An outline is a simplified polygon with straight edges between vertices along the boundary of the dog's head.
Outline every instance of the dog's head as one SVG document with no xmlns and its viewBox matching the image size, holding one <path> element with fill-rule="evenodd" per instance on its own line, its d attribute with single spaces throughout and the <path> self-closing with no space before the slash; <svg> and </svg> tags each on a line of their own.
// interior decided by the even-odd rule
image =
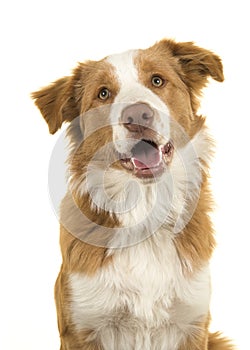
<svg viewBox="0 0 250 350">
<path fill-rule="evenodd" d="M 72 75 L 58 80 L 49 86 L 33 94 L 36 104 L 47 122 L 51 133 L 55 133 L 64 122 L 72 122 L 68 134 L 73 145 L 75 146 L 70 166 L 74 184 L 84 183 L 84 191 L 92 193 L 98 206 L 108 210 L 102 194 L 94 195 L 100 183 L 100 177 L 106 184 L 106 190 L 101 193 L 109 192 L 110 198 L 114 198 L 115 186 L 120 194 L 128 177 L 135 179 L 144 185 L 163 178 L 171 167 L 175 153 L 191 139 L 195 138 L 202 128 L 204 123 L 204 118 L 197 115 L 200 93 L 210 77 L 218 81 L 223 81 L 223 72 L 220 58 L 211 52 L 196 46 L 192 42 L 178 43 L 172 40 L 163 40 L 146 50 L 133 50 L 120 54 L 109 56 L 99 61 L 89 61 L 79 64 L 74 70 Z M 88 187 L 85 180 L 88 173 L 92 175 Z M 116 187 L 115 182 L 121 183 Z"/>
<path fill-rule="evenodd" d="M 173 135 L 171 135 L 171 120 L 176 120 L 191 138 L 198 131 L 202 123 L 202 119 L 196 115 L 199 104 L 199 96 L 209 77 L 219 81 L 223 81 L 222 65 L 218 56 L 191 43 L 176 43 L 171 40 L 164 40 L 145 50 L 134 50 L 119 54 L 110 56 L 100 61 L 91 61 L 79 64 L 71 76 L 60 79 L 49 86 L 33 94 L 37 105 L 48 124 L 51 133 L 55 133 L 61 126 L 63 122 L 70 122 L 77 117 L 83 116 L 81 131 L 98 127 L 111 126 L 108 133 L 102 130 L 101 134 L 110 138 L 109 142 L 113 142 L 115 149 L 119 153 L 120 163 L 127 171 L 133 171 L 137 177 L 146 178 L 161 174 L 165 165 L 171 162 L 173 151 Z M 93 108 L 100 117 L 92 118 L 91 125 L 84 118 L 84 114 Z M 100 138 L 102 144 L 107 142 L 104 137 Z"/>
</svg>

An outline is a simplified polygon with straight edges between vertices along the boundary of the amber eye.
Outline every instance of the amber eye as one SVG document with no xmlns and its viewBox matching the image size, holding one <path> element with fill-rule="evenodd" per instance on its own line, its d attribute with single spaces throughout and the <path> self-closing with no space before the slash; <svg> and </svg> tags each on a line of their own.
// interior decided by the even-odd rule
<svg viewBox="0 0 250 350">
<path fill-rule="evenodd" d="M 99 91 L 98 98 L 102 100 L 103 100 L 103 101 L 108 99 L 109 98 L 111 94 L 109 90 L 107 88 L 103 88 Z"/>
<path fill-rule="evenodd" d="M 151 80 L 151 82 L 154 87 L 158 87 L 158 88 L 163 86 L 165 82 L 164 79 L 163 79 L 159 76 L 153 76 Z"/>
</svg>

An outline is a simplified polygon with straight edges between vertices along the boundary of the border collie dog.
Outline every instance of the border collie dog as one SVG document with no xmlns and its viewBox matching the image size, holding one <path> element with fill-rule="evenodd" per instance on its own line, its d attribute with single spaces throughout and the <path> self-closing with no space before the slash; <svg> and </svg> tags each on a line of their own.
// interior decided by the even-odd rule
<svg viewBox="0 0 250 350">
<path fill-rule="evenodd" d="M 55 287 L 55 295 L 62 350 L 229 350 L 234 348 L 230 342 L 218 333 L 209 333 L 210 274 L 209 263 L 215 244 L 210 212 L 213 206 L 208 184 L 209 163 L 213 152 L 213 143 L 205 124 L 205 117 L 198 114 L 199 98 L 210 77 L 222 83 L 223 70 L 220 58 L 212 52 L 197 46 L 191 42 L 179 43 L 165 38 L 148 49 L 133 50 L 109 56 L 99 61 L 88 61 L 78 64 L 70 76 L 64 77 L 32 94 L 38 108 L 48 124 L 50 133 L 54 134 L 64 122 L 70 123 L 67 132 L 70 149 L 68 160 L 68 190 L 61 204 L 60 215 L 60 237 L 62 256 L 62 266 Z"/>
</svg>

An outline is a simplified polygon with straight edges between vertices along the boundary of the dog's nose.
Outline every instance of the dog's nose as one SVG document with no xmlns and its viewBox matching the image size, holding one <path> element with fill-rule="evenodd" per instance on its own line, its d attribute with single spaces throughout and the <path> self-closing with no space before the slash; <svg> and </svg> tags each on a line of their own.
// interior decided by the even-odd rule
<svg viewBox="0 0 250 350">
<path fill-rule="evenodd" d="M 137 103 L 127 107 L 123 110 L 121 119 L 123 124 L 129 131 L 134 132 L 141 132 L 143 129 L 150 128 L 152 125 L 154 117 L 154 112 L 150 107 L 150 106 L 144 103 Z"/>
</svg>

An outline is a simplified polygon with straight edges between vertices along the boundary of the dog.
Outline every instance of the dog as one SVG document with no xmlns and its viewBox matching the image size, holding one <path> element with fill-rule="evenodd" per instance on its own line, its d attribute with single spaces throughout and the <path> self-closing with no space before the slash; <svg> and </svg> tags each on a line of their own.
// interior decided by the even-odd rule
<svg viewBox="0 0 250 350">
<path fill-rule="evenodd" d="M 215 246 L 215 240 L 210 215 L 213 205 L 208 182 L 209 165 L 213 152 L 214 143 L 205 124 L 205 117 L 198 113 L 202 90 L 211 78 L 219 82 L 224 81 L 222 60 L 211 51 L 199 47 L 192 42 L 177 42 L 171 39 L 163 39 L 147 49 L 132 50 L 109 56 L 99 61 L 88 61 L 78 64 L 70 76 L 66 76 L 32 94 L 35 103 L 48 124 L 50 133 L 54 134 L 65 122 L 70 123 L 67 132 L 70 148 L 68 160 L 68 190 L 61 203 L 60 240 L 63 263 L 54 288 L 62 350 L 229 350 L 234 348 L 230 341 L 223 337 L 220 332 L 209 333 L 210 316 L 209 307 L 211 289 L 210 285 L 209 262 Z"/>
</svg>

